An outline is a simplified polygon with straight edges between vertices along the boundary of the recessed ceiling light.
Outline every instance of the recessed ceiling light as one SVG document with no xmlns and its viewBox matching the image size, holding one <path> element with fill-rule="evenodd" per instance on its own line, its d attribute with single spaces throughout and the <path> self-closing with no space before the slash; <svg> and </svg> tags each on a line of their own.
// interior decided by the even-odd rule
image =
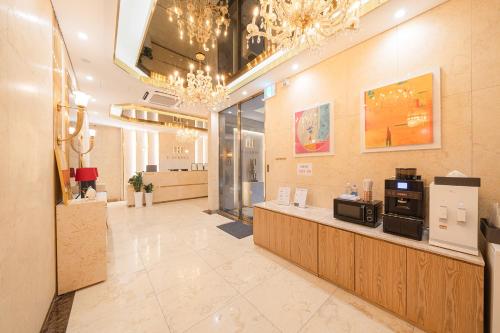
<svg viewBox="0 0 500 333">
<path fill-rule="evenodd" d="M 404 17 L 406 14 L 406 10 L 402 8 L 402 9 L 397 10 L 394 15 L 394 17 L 398 19 Z"/>
<path fill-rule="evenodd" d="M 95 98 L 91 98 L 92 103 L 93 102 L 96 102 L 96 99 Z"/>
<path fill-rule="evenodd" d="M 300 66 L 296 63 L 294 64 L 293 64 L 292 68 L 293 70 L 297 70 L 299 67 Z"/>
<path fill-rule="evenodd" d="M 244 91 L 243 90 L 242 95 L 246 96 L 247 95 L 247 91 Z"/>
<path fill-rule="evenodd" d="M 82 40 L 88 40 L 88 35 L 86 33 L 82 32 L 78 32 L 78 38 Z"/>
<path fill-rule="evenodd" d="M 93 81 L 94 78 L 90 75 L 88 75 L 84 77 L 89 81 Z"/>
</svg>

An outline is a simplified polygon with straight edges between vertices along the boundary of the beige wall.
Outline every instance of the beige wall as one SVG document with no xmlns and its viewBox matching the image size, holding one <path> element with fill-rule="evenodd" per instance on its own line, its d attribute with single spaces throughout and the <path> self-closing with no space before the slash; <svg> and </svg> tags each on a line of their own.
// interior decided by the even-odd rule
<svg viewBox="0 0 500 333">
<path fill-rule="evenodd" d="M 500 163 L 500 56 L 500 28 L 498 24 L 499 0 L 451 0 L 403 24 L 339 54 L 291 78 L 291 86 L 284 88 L 279 87 L 276 96 L 266 102 L 266 161 L 270 166 L 266 189 L 268 199 L 275 199 L 279 185 L 302 186 L 310 189 L 309 205 L 331 207 L 333 198 L 342 192 L 346 182 L 356 183 L 359 187 L 363 178 L 368 177 L 375 180 L 374 197 L 383 200 L 383 180 L 394 175 L 394 167 L 416 167 L 428 184 L 436 175 L 444 175 L 455 168 L 469 175 L 481 177 L 480 204 L 481 215 L 485 215 L 487 207 L 492 200 L 500 200 L 500 175 L 497 168 Z M 434 66 L 441 67 L 442 149 L 434 150 L 360 154 L 360 92 L 364 88 Z M 324 101 L 334 101 L 335 155 L 326 157 L 293 158 L 292 113 L 302 108 Z M 303 162 L 313 162 L 313 176 L 296 176 L 296 165 Z"/>
<path fill-rule="evenodd" d="M 96 129 L 95 145 L 90 154 L 90 165 L 93 167 L 97 167 L 99 172 L 98 184 L 105 183 L 109 202 L 110 201 L 118 201 L 123 199 L 122 190 L 123 166 L 122 145 L 122 132 L 121 128 L 96 125 L 91 125 L 90 128 Z"/>
<path fill-rule="evenodd" d="M 176 133 L 164 132 L 159 134 L 159 162 L 160 166 L 159 171 L 167 171 L 170 169 L 186 169 L 191 170 L 191 163 L 193 163 L 195 159 L 195 151 L 194 142 L 190 143 L 181 143 L 177 142 L 176 137 Z M 173 146 L 182 146 L 189 152 L 180 154 L 173 154 Z"/>
<path fill-rule="evenodd" d="M 0 136 L 2 140 L 0 147 L 0 182 L 2 186 L 0 200 L 0 332 L 39 332 L 55 291 L 56 282 L 55 271 L 55 168 L 53 147 L 52 68 L 52 8 L 49 0 L 28 0 L 24 1 L 6 0 L 0 7 L 0 101 Z"/>
</svg>

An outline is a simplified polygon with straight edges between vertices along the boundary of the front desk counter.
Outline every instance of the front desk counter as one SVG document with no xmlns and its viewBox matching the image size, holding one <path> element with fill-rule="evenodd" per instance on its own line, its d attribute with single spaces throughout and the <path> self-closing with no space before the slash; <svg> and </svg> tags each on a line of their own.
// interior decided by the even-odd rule
<svg viewBox="0 0 500 333">
<path fill-rule="evenodd" d="M 155 172 L 143 172 L 143 184 L 147 184 L 151 183 L 154 185 L 153 198 L 153 203 L 157 203 L 180 200 L 204 197 L 208 197 L 208 171 L 177 171 Z M 127 194 L 127 198 L 128 206 L 134 206 L 134 198 L 133 187 L 129 184 Z"/>
<path fill-rule="evenodd" d="M 462 333 L 483 332 L 484 261 L 482 256 L 474 256 L 429 245 L 427 233 L 422 242 L 384 233 L 381 226 L 372 228 L 334 219 L 332 209 L 309 207 L 304 209 L 291 206 L 283 206 L 269 201 L 255 205 L 253 226 L 255 243 L 294 263 L 302 268 L 347 290 L 391 312 L 428 332 L 447 332 Z"/>
</svg>

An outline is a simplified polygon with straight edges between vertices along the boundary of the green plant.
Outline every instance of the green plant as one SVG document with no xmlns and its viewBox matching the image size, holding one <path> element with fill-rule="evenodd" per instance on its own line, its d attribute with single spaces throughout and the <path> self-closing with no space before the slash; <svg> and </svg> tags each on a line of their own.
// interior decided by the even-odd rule
<svg viewBox="0 0 500 333">
<path fill-rule="evenodd" d="M 145 192 L 148 193 L 152 193 L 153 191 L 154 185 L 151 183 L 148 184 L 143 186 Z"/>
<path fill-rule="evenodd" d="M 129 179 L 128 182 L 130 184 L 134 187 L 134 191 L 136 192 L 140 192 L 143 184 L 142 173 L 140 172 L 136 172 L 136 174 Z"/>
</svg>

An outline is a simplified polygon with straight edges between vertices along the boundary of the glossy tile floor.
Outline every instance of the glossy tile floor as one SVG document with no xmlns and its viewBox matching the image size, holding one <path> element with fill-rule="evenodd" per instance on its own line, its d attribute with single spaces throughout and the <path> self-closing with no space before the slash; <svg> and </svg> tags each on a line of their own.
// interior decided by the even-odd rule
<svg viewBox="0 0 500 333">
<path fill-rule="evenodd" d="M 274 255 L 254 245 L 251 236 L 239 240 L 215 227 L 230 220 L 218 215 L 208 215 L 202 212 L 207 206 L 206 198 L 156 205 L 150 208 L 127 208 L 123 203 L 109 205 L 108 281 L 76 292 L 67 331 L 74 332 L 308 332 L 418 332 L 412 326 L 344 291 L 302 270 Z"/>
</svg>

